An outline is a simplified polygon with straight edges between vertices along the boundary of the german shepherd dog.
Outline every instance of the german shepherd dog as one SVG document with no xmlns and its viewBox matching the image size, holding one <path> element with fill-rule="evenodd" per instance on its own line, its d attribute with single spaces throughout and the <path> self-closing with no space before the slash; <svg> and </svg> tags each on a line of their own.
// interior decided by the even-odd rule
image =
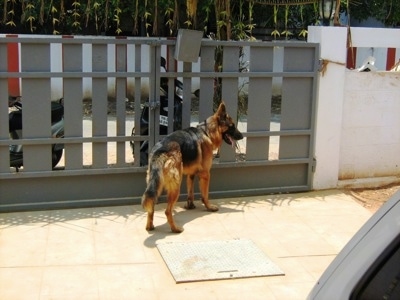
<svg viewBox="0 0 400 300">
<path fill-rule="evenodd" d="M 185 209 L 194 209 L 194 178 L 196 174 L 199 178 L 199 183 L 202 200 L 207 210 L 213 212 L 218 210 L 218 206 L 210 204 L 208 196 L 209 190 L 210 174 L 213 158 L 213 151 L 219 149 L 223 140 L 234 148 L 236 141 L 243 138 L 241 132 L 237 129 L 233 120 L 227 113 L 224 102 L 222 102 L 215 113 L 197 126 L 173 132 L 156 144 L 150 152 L 147 174 L 147 187 L 142 198 L 142 206 L 148 212 L 146 230 L 150 231 L 154 229 L 153 221 L 155 204 L 157 203 L 157 199 L 165 189 L 167 193 L 167 206 L 165 213 L 172 232 L 179 233 L 183 231 L 183 228 L 178 226 L 174 221 L 172 214 L 173 208 L 179 197 L 181 184 L 183 175 L 187 175 L 187 187 L 188 197 Z"/>
</svg>

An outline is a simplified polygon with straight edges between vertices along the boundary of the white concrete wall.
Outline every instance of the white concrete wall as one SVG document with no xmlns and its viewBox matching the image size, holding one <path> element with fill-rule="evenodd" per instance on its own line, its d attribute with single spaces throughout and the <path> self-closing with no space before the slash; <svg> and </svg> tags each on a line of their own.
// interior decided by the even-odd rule
<svg viewBox="0 0 400 300">
<path fill-rule="evenodd" d="M 321 42 L 321 58 L 328 61 L 325 74 L 320 73 L 317 110 L 315 154 L 317 161 L 316 171 L 314 175 L 313 184 L 314 189 L 321 189 L 345 186 L 376 186 L 400 180 L 400 72 L 361 72 L 346 70 L 344 63 L 346 57 L 342 52 L 346 50 L 347 38 L 347 29 L 339 27 L 309 27 L 309 42 Z M 353 47 L 377 48 L 381 47 L 400 48 L 400 30 L 373 28 L 351 28 Z"/>
<path fill-rule="evenodd" d="M 342 135 L 340 151 L 340 160 L 338 182 L 338 186 L 377 186 L 399 180 L 400 176 L 400 125 L 399 117 L 400 109 L 400 73 L 394 72 L 360 73 L 347 71 L 344 89 L 344 102 L 342 124 Z M 396 29 L 372 28 L 351 28 L 352 46 L 360 48 L 369 49 L 374 52 L 378 63 L 380 54 L 374 49 L 396 48 L 396 59 L 398 59 L 400 44 L 400 31 Z M 377 67 L 382 70 L 379 63 Z"/>
<path fill-rule="evenodd" d="M 351 27 L 351 39 L 353 47 L 369 47 L 392 48 L 400 48 L 400 30 L 393 28 L 378 28 L 356 27 Z"/>
<path fill-rule="evenodd" d="M 366 72 L 346 71 L 346 77 L 342 124 L 342 135 L 340 151 L 339 180 L 349 180 L 393 176 L 400 176 L 400 72 Z"/>
</svg>

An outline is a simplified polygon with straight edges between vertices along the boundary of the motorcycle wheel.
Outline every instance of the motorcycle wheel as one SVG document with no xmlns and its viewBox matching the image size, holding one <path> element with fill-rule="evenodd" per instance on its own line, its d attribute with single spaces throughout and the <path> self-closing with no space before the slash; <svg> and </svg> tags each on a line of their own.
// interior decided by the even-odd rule
<svg viewBox="0 0 400 300">
<path fill-rule="evenodd" d="M 148 162 L 148 143 L 146 142 L 140 142 L 141 147 L 140 148 L 140 153 L 139 157 L 140 161 L 140 166 L 147 166 Z M 130 140 L 130 144 L 132 152 L 133 157 L 135 160 L 134 146 L 134 142 Z M 147 135 L 148 134 L 147 127 L 146 129 L 144 125 L 143 127 L 144 127 L 141 134 L 143 135 Z M 135 134 L 135 127 L 133 127 L 132 131 L 131 136 L 134 136 Z"/>
<path fill-rule="evenodd" d="M 59 162 L 61 159 L 63 153 L 63 149 L 59 149 L 61 150 L 52 151 L 52 168 L 56 168 L 55 167 Z"/>
<path fill-rule="evenodd" d="M 147 150 L 145 153 L 144 151 L 142 152 L 141 150 L 140 155 L 140 166 L 147 166 L 148 164 L 148 154 Z"/>
</svg>

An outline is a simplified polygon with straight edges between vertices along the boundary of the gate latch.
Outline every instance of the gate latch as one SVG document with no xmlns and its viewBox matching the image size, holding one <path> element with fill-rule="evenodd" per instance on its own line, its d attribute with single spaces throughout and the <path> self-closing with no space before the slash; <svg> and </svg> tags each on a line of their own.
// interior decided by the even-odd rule
<svg viewBox="0 0 400 300">
<path fill-rule="evenodd" d="M 313 160 L 311 168 L 312 172 L 314 173 L 316 169 L 317 162 L 316 158 L 313 158 Z"/>
<path fill-rule="evenodd" d="M 149 101 L 149 106 L 150 110 L 154 110 L 159 107 L 160 107 L 160 101 L 151 101 L 150 103 Z"/>
</svg>

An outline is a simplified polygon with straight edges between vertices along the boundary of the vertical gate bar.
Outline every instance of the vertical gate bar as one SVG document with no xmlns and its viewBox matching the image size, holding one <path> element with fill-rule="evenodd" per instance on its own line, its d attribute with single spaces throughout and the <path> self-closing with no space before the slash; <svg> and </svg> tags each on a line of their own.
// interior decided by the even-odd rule
<svg viewBox="0 0 400 300">
<path fill-rule="evenodd" d="M 281 130 L 292 130 L 311 129 L 311 119 L 313 84 L 312 78 L 283 78 L 282 85 L 282 105 L 281 109 L 282 113 L 281 122 Z M 281 136 L 280 141 L 279 156 L 281 159 L 288 158 L 305 158 L 310 156 L 310 149 L 309 144 L 310 140 L 310 136 Z"/>
<path fill-rule="evenodd" d="M 141 135 L 140 117 L 141 119 L 141 77 L 135 77 L 134 80 L 134 119 L 135 135 Z M 141 57 L 142 53 L 140 44 L 136 44 L 134 48 L 134 72 L 140 72 L 142 68 L 141 67 Z M 140 163 L 140 142 L 136 142 L 133 144 L 134 150 L 133 148 L 134 158 L 134 165 L 139 167 Z"/>
<path fill-rule="evenodd" d="M 232 78 L 222 78 L 222 99 L 228 106 L 229 112 L 235 119 L 236 117 L 238 97 L 238 80 L 237 76 Z M 239 46 L 225 46 L 223 52 L 223 66 L 222 68 L 223 72 L 235 72 L 239 73 L 239 57 L 240 51 Z"/>
<path fill-rule="evenodd" d="M 117 136 L 126 136 L 126 107 L 125 103 L 126 95 L 126 79 L 123 75 L 122 77 L 116 78 L 116 132 Z M 125 73 L 127 70 L 127 49 L 126 44 L 116 44 L 116 71 L 118 72 Z M 117 157 L 116 166 L 123 166 L 126 161 L 125 152 L 126 154 L 126 147 L 125 142 L 117 142 Z"/>
<path fill-rule="evenodd" d="M 311 129 L 311 114 L 313 90 L 313 77 L 293 78 L 284 78 L 282 84 L 282 112 L 281 129 Z M 314 72 L 315 64 L 315 50 L 311 47 L 303 48 L 289 47 L 285 47 L 283 69 L 284 72 Z"/>
<path fill-rule="evenodd" d="M 208 117 L 213 114 L 213 107 L 214 85 L 214 77 L 209 77 L 205 78 L 201 77 L 200 79 L 199 110 L 199 122 L 206 119 Z M 203 46 L 201 51 L 200 68 L 200 72 L 214 72 L 214 66 L 215 46 L 210 47 L 208 46 Z"/>
<path fill-rule="evenodd" d="M 182 127 L 185 128 L 190 127 L 191 115 L 191 89 L 192 77 L 188 77 L 186 76 L 184 77 L 183 78 L 183 95 L 182 116 Z M 183 72 L 191 73 L 192 69 L 192 63 L 188 62 L 183 62 Z"/>
<path fill-rule="evenodd" d="M 107 137 L 107 122 L 108 100 L 107 102 L 108 89 L 107 78 L 93 77 L 92 84 L 92 131 L 93 137 Z M 107 44 L 92 44 L 92 72 L 102 72 L 107 71 Z M 107 165 L 107 143 L 101 142 L 101 143 L 92 143 L 92 149 L 93 167 L 98 168 L 105 168 Z"/>
<path fill-rule="evenodd" d="M 308 179 L 307 184 L 310 189 L 312 189 L 313 176 L 315 168 L 315 131 L 316 117 L 317 95 L 318 88 L 319 68 L 319 62 L 320 56 L 319 49 L 319 44 L 309 45 L 312 47 L 314 55 L 313 76 L 312 97 L 311 120 L 311 131 L 312 133 L 310 139 L 310 154 L 309 159 L 313 162 L 309 164 L 308 169 Z"/>
<path fill-rule="evenodd" d="M 148 151 L 151 150 L 155 143 L 157 143 L 160 137 L 159 127 L 160 107 L 160 68 L 161 48 L 158 43 L 153 43 L 150 47 L 150 60 L 149 62 L 150 68 L 149 89 L 149 100 L 150 104 L 149 121 L 149 146 Z"/>
<path fill-rule="evenodd" d="M 82 82 L 82 78 L 63 78 L 64 114 L 65 137 L 83 137 L 83 126 L 82 121 L 83 117 L 82 106 L 82 97 L 83 93 Z M 75 72 L 82 73 L 82 44 L 63 44 L 62 52 L 63 64 L 63 71 L 68 72 Z M 65 170 L 72 170 L 81 169 L 83 165 L 83 143 L 78 143 L 76 144 L 65 144 L 64 159 L 65 157 Z"/>
<path fill-rule="evenodd" d="M 0 78 L 0 139 L 5 140 L 9 139 L 9 130 L 8 119 L 9 121 L 8 112 L 8 80 L 5 78 Z M 9 173 L 10 169 L 9 158 L 10 160 L 9 151 L 9 145 L 0 146 L 0 173 Z M 0 73 L 7 73 L 7 57 L 8 59 L 7 50 L 7 44 L 1 42 L 0 47 Z"/>
<path fill-rule="evenodd" d="M 222 100 L 226 103 L 227 107 L 227 111 L 230 116 L 237 122 L 238 106 L 238 77 L 232 78 L 222 78 Z M 240 50 L 238 46 L 234 45 L 235 46 L 224 46 L 223 55 L 223 66 L 222 68 L 223 72 L 239 72 L 239 58 Z M 222 143 L 220 154 L 220 162 L 234 162 L 236 159 L 235 153 L 227 143 Z"/>
<path fill-rule="evenodd" d="M 168 79 L 168 92 L 167 96 L 168 102 L 168 120 L 170 120 L 168 123 L 168 133 L 170 133 L 175 130 L 174 129 L 174 124 L 173 120 L 175 120 L 175 113 L 174 109 L 175 105 L 175 93 L 176 89 L 175 80 L 177 78 L 167 77 Z M 177 66 L 176 67 L 176 63 L 174 60 L 174 55 L 173 46 L 167 46 L 166 69 L 167 73 L 170 72 L 176 72 Z M 163 74 L 160 75 L 163 76 Z"/>
<path fill-rule="evenodd" d="M 23 129 L 23 138 L 51 138 L 51 100 L 50 47 L 50 43 L 21 43 L 21 72 L 40 72 L 49 76 L 45 78 L 22 78 L 22 95 L 23 111 L 22 115 Z M 23 145 L 23 157 L 24 171 L 48 171 L 52 169 L 51 156 L 51 145 Z"/>
<path fill-rule="evenodd" d="M 311 129 L 312 100 L 313 92 L 313 77 L 307 77 L 300 78 L 292 77 L 284 77 L 282 81 L 282 104 L 281 130 L 292 130 Z M 289 47 L 285 47 L 284 54 L 284 61 L 283 68 L 284 72 L 313 72 L 315 57 L 313 48 L 309 47 L 305 48 Z M 310 136 L 285 136 L 280 138 L 280 158 L 309 158 L 310 154 Z"/>
<path fill-rule="evenodd" d="M 272 81 L 272 78 L 253 78 L 249 77 L 248 94 L 248 104 L 247 127 L 247 132 L 264 131 L 270 131 L 271 113 Z M 273 47 L 250 47 L 250 68 L 251 72 L 273 72 Z M 247 138 L 246 149 L 246 160 L 268 160 L 269 148 L 269 142 L 270 138 L 266 136 L 267 137 Z"/>
</svg>

